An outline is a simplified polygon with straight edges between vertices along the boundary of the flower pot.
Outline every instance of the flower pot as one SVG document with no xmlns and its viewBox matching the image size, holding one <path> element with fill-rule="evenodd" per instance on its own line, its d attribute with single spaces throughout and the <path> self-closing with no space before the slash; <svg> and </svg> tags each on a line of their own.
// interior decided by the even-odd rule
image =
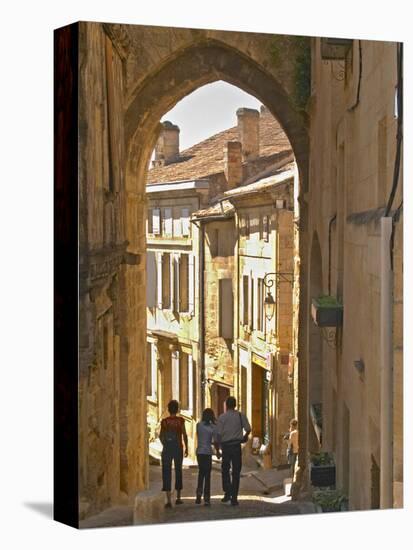
<svg viewBox="0 0 413 550">
<path fill-rule="evenodd" d="M 319 487 L 335 486 L 336 468 L 334 464 L 326 465 L 317 465 L 311 464 L 311 470 L 310 477 L 312 485 Z"/>
<path fill-rule="evenodd" d="M 311 311 L 312 319 L 317 326 L 324 327 L 337 327 L 342 325 L 343 321 L 343 305 L 339 303 L 335 297 L 329 296 L 323 296 L 321 297 L 312 299 Z"/>
</svg>

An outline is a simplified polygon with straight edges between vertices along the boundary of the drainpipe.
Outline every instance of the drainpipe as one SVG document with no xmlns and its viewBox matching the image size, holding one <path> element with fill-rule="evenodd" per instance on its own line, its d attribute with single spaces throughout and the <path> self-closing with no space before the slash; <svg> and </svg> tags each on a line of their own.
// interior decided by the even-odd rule
<svg viewBox="0 0 413 550">
<path fill-rule="evenodd" d="M 381 343 L 380 349 L 381 363 L 380 437 L 380 507 L 384 509 L 393 508 L 393 375 L 392 352 L 393 343 L 392 339 L 393 329 L 393 301 L 392 297 L 393 283 L 393 275 L 391 265 L 391 253 L 392 217 L 381 217 L 381 288 L 380 321 Z"/>
</svg>

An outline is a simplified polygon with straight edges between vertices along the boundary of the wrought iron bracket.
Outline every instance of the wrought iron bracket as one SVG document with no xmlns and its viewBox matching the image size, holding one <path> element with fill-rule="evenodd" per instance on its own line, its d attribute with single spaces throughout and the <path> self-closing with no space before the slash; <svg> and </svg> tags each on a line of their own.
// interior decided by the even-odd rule
<svg viewBox="0 0 413 550">
<path fill-rule="evenodd" d="M 263 281 L 264 286 L 269 289 L 275 285 L 277 291 L 280 283 L 290 283 L 292 286 L 294 282 L 294 272 L 270 272 L 265 274 Z"/>
</svg>

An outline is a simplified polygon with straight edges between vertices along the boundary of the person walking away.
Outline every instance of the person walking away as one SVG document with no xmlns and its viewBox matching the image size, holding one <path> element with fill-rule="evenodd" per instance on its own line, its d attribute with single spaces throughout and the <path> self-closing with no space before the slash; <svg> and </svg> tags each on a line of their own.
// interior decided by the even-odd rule
<svg viewBox="0 0 413 550">
<path fill-rule="evenodd" d="M 197 439 L 197 446 L 196 453 L 199 470 L 198 475 L 198 479 L 195 504 L 201 504 L 202 495 L 204 498 L 204 506 L 210 506 L 210 488 L 212 464 L 212 445 L 213 437 L 216 421 L 214 412 L 211 408 L 207 408 L 203 411 L 201 421 L 197 423 L 196 427 Z M 220 456 L 219 451 L 216 456 Z"/>
<path fill-rule="evenodd" d="M 294 477 L 295 467 L 296 463 L 298 454 L 298 422 L 295 418 L 290 421 L 290 429 L 288 438 L 287 457 L 289 466 L 290 464 L 291 476 L 293 482 Z"/>
<path fill-rule="evenodd" d="M 171 508 L 172 461 L 174 462 L 175 476 L 175 489 L 177 494 L 176 505 L 182 504 L 181 493 L 183 487 L 182 478 L 182 468 L 183 456 L 188 457 L 188 439 L 185 427 L 185 420 L 181 417 L 177 416 L 179 409 L 179 403 L 175 400 L 171 400 L 168 404 L 169 417 L 163 419 L 161 423 L 160 436 L 160 440 L 163 446 L 161 457 L 162 465 L 162 479 L 163 483 L 162 490 L 166 492 L 167 501 L 164 508 Z"/>
<path fill-rule="evenodd" d="M 214 437 L 214 444 L 218 453 L 222 448 L 222 483 L 224 495 L 221 501 L 225 503 L 231 501 L 232 506 L 238 505 L 238 496 L 242 464 L 241 443 L 247 443 L 249 435 L 251 431 L 251 427 L 247 417 L 236 409 L 236 398 L 230 395 L 226 400 L 226 412 L 220 415 L 218 419 Z"/>
</svg>

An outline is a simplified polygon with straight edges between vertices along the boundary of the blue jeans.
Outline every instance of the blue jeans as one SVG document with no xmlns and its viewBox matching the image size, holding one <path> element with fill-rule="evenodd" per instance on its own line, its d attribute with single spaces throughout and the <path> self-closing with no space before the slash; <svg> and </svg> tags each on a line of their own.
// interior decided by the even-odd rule
<svg viewBox="0 0 413 550">
<path fill-rule="evenodd" d="M 183 451 L 182 449 L 177 447 L 172 449 L 163 449 L 161 457 L 162 465 L 162 476 L 163 484 L 162 491 L 171 491 L 172 473 L 172 461 L 174 462 L 175 474 L 175 490 L 179 491 L 182 490 L 183 485 L 182 482 L 182 473 Z"/>
</svg>

